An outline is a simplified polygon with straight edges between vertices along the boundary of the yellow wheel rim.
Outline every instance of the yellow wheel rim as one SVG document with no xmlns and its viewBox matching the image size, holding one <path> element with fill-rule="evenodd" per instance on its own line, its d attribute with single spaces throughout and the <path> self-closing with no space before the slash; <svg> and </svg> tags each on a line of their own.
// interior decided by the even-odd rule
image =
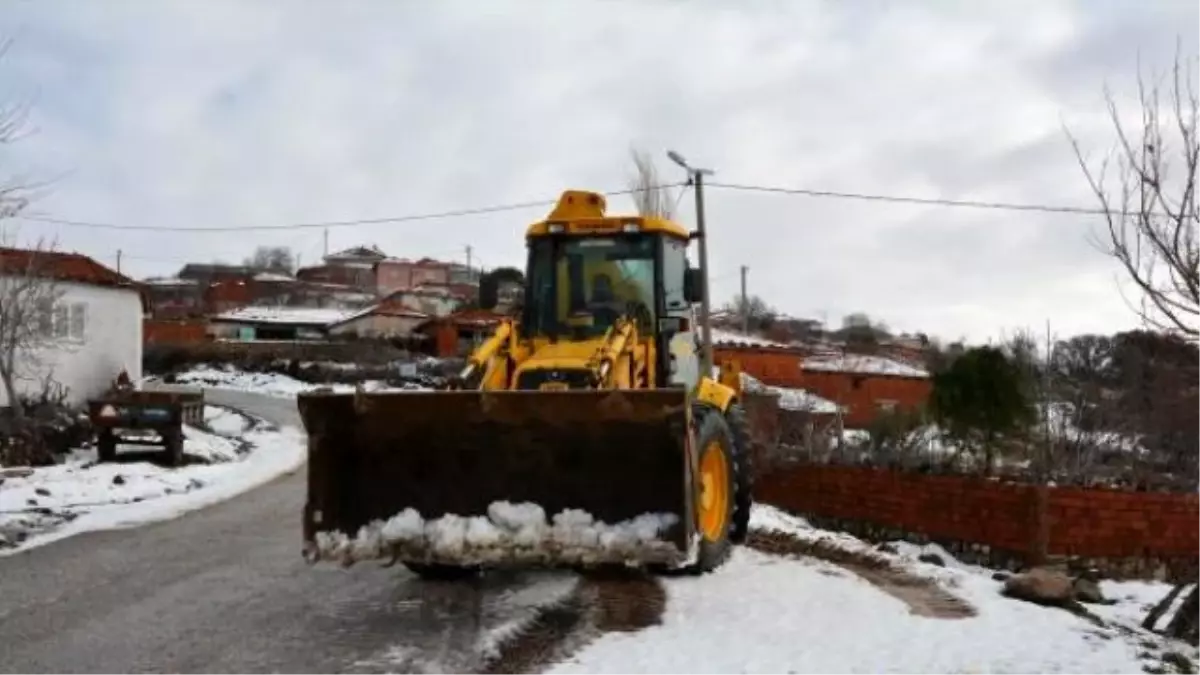
<svg viewBox="0 0 1200 675">
<path fill-rule="evenodd" d="M 702 535 L 709 541 L 717 541 L 724 537 L 728 528 L 729 486 L 729 467 L 725 452 L 718 441 L 714 440 L 705 448 L 700 461 L 699 472 L 700 476 L 699 513 L 699 524 Z"/>
</svg>

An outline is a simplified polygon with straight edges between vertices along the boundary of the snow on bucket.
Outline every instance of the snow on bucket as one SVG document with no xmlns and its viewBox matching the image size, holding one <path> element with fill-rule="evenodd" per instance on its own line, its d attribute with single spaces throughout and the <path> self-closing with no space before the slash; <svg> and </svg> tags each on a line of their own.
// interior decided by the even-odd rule
<svg viewBox="0 0 1200 675">
<path fill-rule="evenodd" d="M 308 493 L 304 524 L 306 555 L 310 560 L 357 560 L 392 557 L 408 562 L 501 566 L 673 563 L 686 559 L 691 532 L 690 476 L 686 452 L 687 400 L 685 391 L 592 391 L 548 392 L 384 392 L 365 394 L 304 393 L 297 401 L 309 436 Z"/>
</svg>

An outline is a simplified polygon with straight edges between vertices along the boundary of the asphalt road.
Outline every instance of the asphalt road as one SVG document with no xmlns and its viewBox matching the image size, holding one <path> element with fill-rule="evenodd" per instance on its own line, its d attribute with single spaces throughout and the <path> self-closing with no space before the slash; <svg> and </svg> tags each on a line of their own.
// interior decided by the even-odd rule
<svg viewBox="0 0 1200 675">
<path fill-rule="evenodd" d="M 542 602 L 541 591 L 562 582 L 544 577 L 490 578 L 472 585 L 424 583 L 399 566 L 358 565 L 350 569 L 306 565 L 300 555 L 300 529 L 304 484 L 303 469 L 227 502 L 165 522 L 124 530 L 83 534 L 0 559 L 0 671 L 15 672 L 400 672 L 427 669 L 451 671 L 472 670 L 477 664 L 479 641 L 489 626 L 496 626 Z M 209 390 L 210 402 L 233 406 L 283 425 L 300 425 L 293 401 Z"/>
</svg>

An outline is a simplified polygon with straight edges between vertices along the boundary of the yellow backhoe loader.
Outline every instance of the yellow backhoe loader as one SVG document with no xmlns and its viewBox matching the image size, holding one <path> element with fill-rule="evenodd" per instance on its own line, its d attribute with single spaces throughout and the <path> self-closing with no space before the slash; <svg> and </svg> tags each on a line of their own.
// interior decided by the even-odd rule
<svg viewBox="0 0 1200 675">
<path fill-rule="evenodd" d="M 692 311 L 707 280 L 705 270 L 689 266 L 686 249 L 695 236 L 676 222 L 656 218 L 607 214 L 603 195 L 567 190 L 547 218 L 527 229 L 528 266 L 520 320 L 504 320 L 470 357 L 449 390 L 302 394 L 297 402 L 309 438 L 308 491 L 303 521 L 304 555 L 310 561 L 398 560 L 422 576 L 448 578 L 496 567 L 587 567 L 617 565 L 698 573 L 718 568 L 747 533 L 751 501 L 750 441 L 736 373 L 702 372 L 701 335 Z"/>
</svg>

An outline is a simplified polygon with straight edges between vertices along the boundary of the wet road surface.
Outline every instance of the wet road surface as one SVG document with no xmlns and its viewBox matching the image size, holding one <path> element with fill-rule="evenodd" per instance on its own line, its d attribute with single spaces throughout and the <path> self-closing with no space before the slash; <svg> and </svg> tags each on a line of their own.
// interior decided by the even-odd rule
<svg viewBox="0 0 1200 675">
<path fill-rule="evenodd" d="M 361 565 L 347 570 L 304 564 L 300 554 L 300 530 L 304 485 L 303 469 L 226 502 L 172 520 L 131 529 L 83 534 L 0 559 L 0 671 L 13 672 L 343 672 L 468 671 L 476 668 L 489 631 L 532 615 L 538 607 L 567 595 L 576 581 L 568 576 L 489 577 L 473 584 L 422 583 L 400 566 Z M 208 390 L 208 401 L 236 407 L 279 424 L 300 426 L 294 401 Z"/>
</svg>

